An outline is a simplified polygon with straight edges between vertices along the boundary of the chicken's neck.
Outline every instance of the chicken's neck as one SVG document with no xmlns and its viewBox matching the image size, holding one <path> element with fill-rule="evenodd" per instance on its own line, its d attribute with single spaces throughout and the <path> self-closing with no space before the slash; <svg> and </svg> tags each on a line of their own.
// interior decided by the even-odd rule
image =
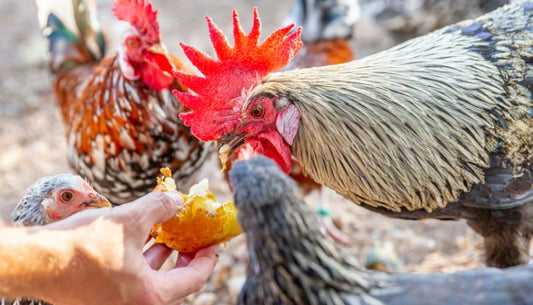
<svg viewBox="0 0 533 305">
<path fill-rule="evenodd" d="M 361 268 L 356 260 L 348 253 L 342 250 L 320 231 L 316 217 L 305 204 L 300 196 L 295 196 L 294 191 L 290 190 L 282 199 L 275 199 L 271 204 L 259 208 L 249 204 L 249 208 L 239 209 L 239 220 L 243 229 L 246 233 L 249 255 L 248 278 L 257 280 L 264 284 L 262 289 L 275 289 L 285 304 L 289 299 L 295 304 L 312 304 L 311 300 L 319 300 L 319 291 L 326 291 L 327 296 L 323 295 L 322 304 L 331 303 L 330 297 L 351 298 L 372 298 L 366 295 L 372 289 L 378 286 L 377 281 Z M 251 285 L 248 289 L 253 289 L 255 285 Z"/>
<path fill-rule="evenodd" d="M 116 154 L 123 149 L 140 150 L 152 143 L 143 143 L 142 137 L 151 142 L 149 138 L 151 132 L 157 129 L 172 132 L 182 107 L 172 96 L 168 90 L 156 91 L 149 88 L 140 81 L 129 81 L 122 75 L 116 56 L 105 59 L 95 66 L 81 67 L 75 68 L 67 74 L 58 76 L 56 81 L 57 95 L 57 100 L 62 109 L 65 125 L 69 134 L 82 134 L 79 138 L 73 139 L 80 153 L 88 153 L 91 145 L 99 135 L 103 137 L 110 155 Z M 138 133 L 141 131 L 146 132 L 144 136 Z M 93 73 L 86 73 L 88 69 Z"/>
<path fill-rule="evenodd" d="M 525 25 L 532 17 L 525 8 L 515 7 L 494 12 L 501 17 L 493 16 L 452 27 L 409 41 L 394 48 L 347 64 L 274 73 L 268 76 L 253 90 L 252 94 L 286 97 L 299 108 L 301 115 L 300 126 L 291 151 L 312 177 L 355 202 L 396 211 L 403 208 L 410 211 L 421 209 L 431 211 L 444 206 L 477 183 L 484 183 L 484 169 L 489 166 L 489 153 L 496 150 L 502 135 L 502 129 L 525 116 L 527 111 L 533 104 L 523 83 L 528 79 L 512 79 L 511 74 L 523 75 L 532 69 L 525 55 L 526 50 L 508 39 L 506 26 L 517 26 L 514 36 L 525 44 L 533 39 L 533 35 Z M 493 24 L 497 20 L 512 19 L 516 23 Z M 496 50 L 495 41 L 499 43 Z"/>
<path fill-rule="evenodd" d="M 141 195 L 147 191 L 153 183 L 153 178 L 162 166 L 178 166 L 194 146 L 177 140 L 180 135 L 189 133 L 177 117 L 183 108 L 169 90 L 158 91 L 151 89 L 140 81 L 128 81 L 122 74 L 116 57 L 110 57 L 101 61 L 98 65 L 77 67 L 57 76 L 56 83 L 56 99 L 61 108 L 67 140 L 69 163 L 77 172 L 91 181 L 115 203 L 125 202 L 131 192 Z M 117 181 L 122 182 L 123 186 L 115 188 Z M 106 190 L 108 186 L 115 187 L 111 190 Z"/>
</svg>

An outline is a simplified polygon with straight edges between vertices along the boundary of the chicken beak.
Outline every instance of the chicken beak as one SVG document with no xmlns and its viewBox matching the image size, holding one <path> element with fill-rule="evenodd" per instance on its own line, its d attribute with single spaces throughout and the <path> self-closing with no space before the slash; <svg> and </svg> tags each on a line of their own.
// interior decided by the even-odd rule
<svg viewBox="0 0 533 305">
<path fill-rule="evenodd" d="M 217 147 L 219 147 L 218 154 L 219 154 L 219 158 L 222 164 L 222 171 L 226 170 L 226 165 L 228 161 L 239 147 L 244 144 L 244 141 L 247 135 L 246 133 L 237 134 L 233 133 L 228 134 L 217 142 Z"/>
<path fill-rule="evenodd" d="M 105 207 L 111 207 L 111 203 L 103 196 L 95 192 L 92 192 L 88 194 L 89 199 L 83 201 L 79 206 L 88 207 L 100 208 Z"/>
<path fill-rule="evenodd" d="M 151 46 L 147 49 L 149 52 L 161 54 L 167 55 L 168 53 L 168 52 L 164 46 L 162 44 L 158 43 Z"/>
</svg>

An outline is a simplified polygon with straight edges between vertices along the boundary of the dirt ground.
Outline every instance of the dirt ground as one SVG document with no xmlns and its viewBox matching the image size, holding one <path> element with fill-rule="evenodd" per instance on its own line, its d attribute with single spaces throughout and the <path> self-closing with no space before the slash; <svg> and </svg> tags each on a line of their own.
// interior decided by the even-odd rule
<svg viewBox="0 0 533 305">
<path fill-rule="evenodd" d="M 30 0 L 1 0 L 0 5 L 0 60 L 0 216 L 8 223 L 10 212 L 28 186 L 42 176 L 68 171 L 62 123 L 54 103 L 51 88 L 51 81 L 46 68 L 46 42 L 41 37 L 36 15 L 36 5 Z M 374 243 L 392 241 L 404 265 L 399 272 L 418 271 L 442 271 L 447 272 L 480 266 L 482 261 L 480 238 L 462 222 L 426 221 L 417 222 L 394 220 L 369 212 L 342 198 L 331 191 L 326 191 L 325 198 L 331 202 L 334 216 L 343 229 L 353 240 L 348 250 L 363 261 Z M 231 9 L 235 7 L 239 9 L 245 28 L 250 25 L 252 6 L 258 6 L 262 16 L 264 32 L 270 32 L 281 23 L 293 1 L 161 0 L 152 2 L 159 12 L 163 39 L 170 51 L 179 54 L 177 42 L 181 40 L 212 53 L 203 16 L 210 15 L 226 33 L 230 33 Z M 186 299 L 185 304 L 233 304 L 245 276 L 246 250 L 243 237 L 239 237 L 222 249 L 222 254 L 215 272 L 208 283 L 201 292 Z M 389 45 L 391 40 L 381 34 L 374 24 L 363 19 L 362 24 L 358 25 L 355 44 L 359 54 L 369 54 Z M 117 44 L 125 27 L 122 23 L 115 22 L 110 12 L 111 1 L 97 0 L 103 26 L 107 33 L 110 50 Z M 215 192 L 224 197 L 230 197 L 227 186 L 221 179 L 214 158 L 211 163 L 207 164 L 199 177 L 209 176 Z M 316 207 L 318 195 L 308 197 L 312 205 Z"/>
</svg>

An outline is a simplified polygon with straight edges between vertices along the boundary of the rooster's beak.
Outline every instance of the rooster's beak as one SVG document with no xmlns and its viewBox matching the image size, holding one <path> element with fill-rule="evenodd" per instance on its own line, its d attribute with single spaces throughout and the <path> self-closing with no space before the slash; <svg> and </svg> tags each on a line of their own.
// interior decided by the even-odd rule
<svg viewBox="0 0 533 305">
<path fill-rule="evenodd" d="M 219 154 L 219 158 L 222 164 L 222 171 L 226 170 L 226 163 L 240 146 L 244 144 L 244 140 L 247 135 L 246 133 L 236 134 L 232 132 L 228 134 L 219 140 L 217 142 L 217 147 L 219 147 L 218 154 Z"/>
<path fill-rule="evenodd" d="M 95 192 L 92 192 L 88 194 L 89 199 L 84 201 L 80 204 L 80 206 L 89 207 L 101 208 L 102 207 L 111 207 L 111 205 L 109 201 L 103 196 Z"/>
</svg>

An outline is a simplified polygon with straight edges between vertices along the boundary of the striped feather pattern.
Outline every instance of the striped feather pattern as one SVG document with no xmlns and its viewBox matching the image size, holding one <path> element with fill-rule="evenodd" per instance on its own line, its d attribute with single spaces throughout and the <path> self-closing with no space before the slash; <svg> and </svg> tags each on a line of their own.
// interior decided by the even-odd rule
<svg viewBox="0 0 533 305">
<path fill-rule="evenodd" d="M 489 167 L 489 155 L 500 146 L 501 154 L 514 149 L 502 142 L 503 129 L 524 121 L 526 133 L 531 133 L 533 122 L 525 117 L 533 104 L 529 87 L 517 83 L 532 73 L 531 51 L 533 14 L 525 2 L 503 8 L 474 21 L 468 21 L 409 41 L 391 49 L 347 64 L 289 71 L 269 74 L 251 93 L 247 102 L 261 96 L 286 97 L 300 109 L 301 121 L 292 149 L 294 155 L 315 179 L 357 203 L 399 211 L 403 208 L 410 211 L 421 209 L 431 212 L 457 199 L 462 192 L 467 192 L 476 184 L 484 183 L 484 170 Z M 498 165 L 504 165 L 507 155 L 501 155 Z M 524 140 L 512 145 L 527 146 Z"/>
<path fill-rule="evenodd" d="M 96 65 L 89 65 L 77 67 L 57 76 L 56 83 L 57 100 L 62 111 L 67 137 L 69 163 L 78 173 L 92 182 L 95 188 L 112 202 L 118 204 L 132 200 L 149 192 L 153 187 L 160 167 L 171 167 L 180 188 L 187 185 L 194 174 L 203 163 L 210 151 L 210 146 L 201 142 L 192 136 L 189 129 L 177 118 L 183 107 L 169 90 L 156 91 L 147 87 L 139 81 L 130 81 L 123 77 L 116 57 L 108 57 Z M 170 89 L 185 89 L 175 82 Z"/>
</svg>

